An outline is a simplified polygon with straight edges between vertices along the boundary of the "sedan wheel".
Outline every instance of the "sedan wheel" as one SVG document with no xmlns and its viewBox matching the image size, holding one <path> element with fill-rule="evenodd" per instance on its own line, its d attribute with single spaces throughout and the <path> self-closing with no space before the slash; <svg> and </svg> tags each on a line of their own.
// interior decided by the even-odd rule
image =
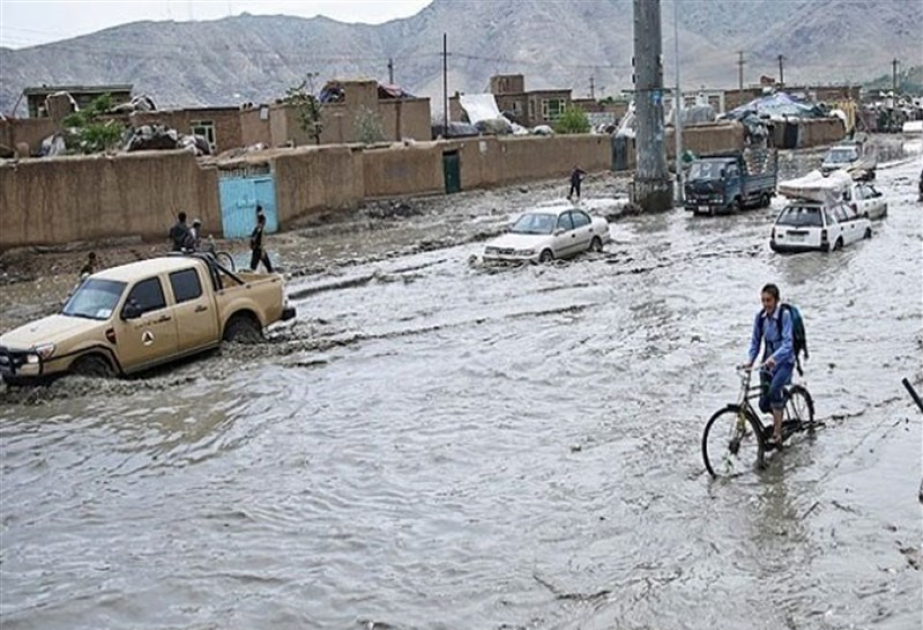
<svg viewBox="0 0 923 630">
<path fill-rule="evenodd" d="M 541 253 L 539 260 L 540 263 L 548 263 L 554 260 L 554 256 L 553 252 L 549 249 L 544 249 Z"/>
<path fill-rule="evenodd" d="M 593 237 L 590 246 L 590 251 L 593 252 L 598 253 L 602 251 L 603 247 L 601 239 L 598 237 Z"/>
</svg>

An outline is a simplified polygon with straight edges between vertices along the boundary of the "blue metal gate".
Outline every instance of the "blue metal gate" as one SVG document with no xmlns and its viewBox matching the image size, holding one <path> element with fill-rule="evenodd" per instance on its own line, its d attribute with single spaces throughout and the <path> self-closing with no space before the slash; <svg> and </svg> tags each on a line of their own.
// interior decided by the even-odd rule
<svg viewBox="0 0 923 630">
<path fill-rule="evenodd" d="M 256 205 L 262 206 L 266 219 L 266 233 L 272 233 L 278 231 L 278 223 L 274 179 L 267 165 L 254 165 L 239 169 L 219 172 L 219 195 L 221 207 L 223 238 L 244 238 L 249 236 L 256 224 Z"/>
</svg>

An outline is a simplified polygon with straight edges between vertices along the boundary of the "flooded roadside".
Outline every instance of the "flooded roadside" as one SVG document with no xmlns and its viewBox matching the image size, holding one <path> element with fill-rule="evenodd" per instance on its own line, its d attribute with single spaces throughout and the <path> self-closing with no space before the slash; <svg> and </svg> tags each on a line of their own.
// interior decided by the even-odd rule
<svg viewBox="0 0 923 630">
<path fill-rule="evenodd" d="M 905 375 L 921 388 L 923 207 L 914 201 L 918 163 L 881 169 L 878 185 L 889 194 L 890 212 L 870 240 L 833 255 L 774 256 L 767 244 L 773 209 L 707 220 L 681 212 L 619 220 L 606 253 L 556 265 L 487 271 L 466 263 L 481 248 L 472 234 L 499 224 L 516 205 L 502 196 L 495 207 L 472 192 L 485 224 L 455 237 L 452 245 L 431 250 L 409 243 L 349 264 L 326 263 L 290 283 L 300 314 L 262 346 L 241 346 L 141 379 L 111 383 L 82 382 L 29 401 L 5 398 L 0 411 L 0 619 L 4 628 L 154 627 L 479 628 L 909 628 L 921 617 L 919 484 L 923 422 L 899 383 Z M 805 378 L 828 428 L 776 457 L 767 472 L 730 483 L 708 482 L 697 444 L 706 418 L 736 395 L 733 367 L 743 356 L 760 285 L 774 280 L 807 317 L 812 355 Z M 291 268 L 341 256 L 333 243 L 329 254 L 309 252 Z"/>
</svg>

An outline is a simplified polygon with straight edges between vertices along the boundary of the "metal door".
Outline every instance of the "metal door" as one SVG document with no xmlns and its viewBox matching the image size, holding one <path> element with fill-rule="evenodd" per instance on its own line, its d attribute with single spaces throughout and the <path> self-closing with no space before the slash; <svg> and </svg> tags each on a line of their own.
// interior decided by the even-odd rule
<svg viewBox="0 0 923 630">
<path fill-rule="evenodd" d="M 460 161 L 458 151 L 452 151 L 443 153 L 444 180 L 445 182 L 445 192 L 448 194 L 456 193 L 461 191 L 460 172 Z"/>
<path fill-rule="evenodd" d="M 271 173 L 253 175 L 250 171 L 222 171 L 219 180 L 219 193 L 221 208 L 223 238 L 244 238 L 249 236 L 256 224 L 256 205 L 262 206 L 266 219 L 266 233 L 272 233 L 278 231 L 278 224 L 274 180 Z"/>
</svg>

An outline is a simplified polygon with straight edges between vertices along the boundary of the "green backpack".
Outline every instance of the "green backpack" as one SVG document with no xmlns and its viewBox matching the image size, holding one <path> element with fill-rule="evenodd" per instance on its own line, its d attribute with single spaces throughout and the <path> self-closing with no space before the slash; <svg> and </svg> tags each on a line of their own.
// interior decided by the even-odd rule
<svg viewBox="0 0 923 630">
<path fill-rule="evenodd" d="M 780 306 L 780 319 L 777 325 L 781 327 L 781 323 L 782 315 L 785 311 L 789 312 L 792 322 L 793 350 L 795 356 L 797 372 L 803 376 L 800 357 L 803 353 L 806 360 L 810 357 L 807 344 L 806 331 L 803 317 L 800 311 L 796 306 L 784 302 Z M 780 337 L 782 333 L 781 328 L 778 332 Z M 761 327 L 764 320 L 761 319 Z M 762 337 L 762 328 L 760 331 Z"/>
</svg>

